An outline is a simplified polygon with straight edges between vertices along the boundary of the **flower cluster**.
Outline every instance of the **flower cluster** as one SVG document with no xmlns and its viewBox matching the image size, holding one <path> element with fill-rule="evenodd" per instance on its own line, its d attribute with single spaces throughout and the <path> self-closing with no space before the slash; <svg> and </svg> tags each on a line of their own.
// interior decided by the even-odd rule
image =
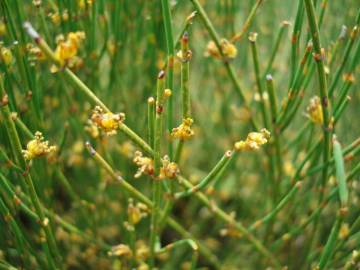
<svg viewBox="0 0 360 270">
<path fill-rule="evenodd" d="M 134 177 L 137 178 L 144 174 L 147 175 L 154 176 L 154 160 L 148 157 L 144 157 L 142 153 L 140 151 L 136 151 L 135 156 L 133 160 L 135 164 L 139 167 Z M 168 179 L 172 179 L 176 177 L 179 173 L 179 169 L 177 164 L 175 162 L 171 162 L 168 156 L 166 154 L 161 160 L 162 165 L 160 169 L 160 172 L 158 178 L 159 180 Z"/>
<path fill-rule="evenodd" d="M 30 161 L 34 158 L 46 155 L 57 150 L 56 146 L 49 146 L 49 142 L 48 141 L 44 141 L 44 137 L 43 137 L 41 132 L 37 131 L 35 134 L 35 138 L 29 142 L 28 143 L 25 150 L 22 151 L 25 159 Z"/>
<path fill-rule="evenodd" d="M 248 151 L 257 150 L 261 147 L 260 146 L 265 144 L 269 141 L 270 137 L 270 132 L 264 128 L 259 132 L 253 132 L 249 133 L 245 141 L 243 140 L 239 141 L 235 143 L 235 149 L 238 151 Z"/>
<path fill-rule="evenodd" d="M 314 96 L 314 97 L 310 99 L 310 102 L 306 109 L 308 114 L 308 116 L 313 123 L 318 124 L 322 124 L 323 122 L 323 113 L 321 104 L 320 99 L 318 96 Z"/>
<path fill-rule="evenodd" d="M 112 135 L 116 134 L 116 130 L 118 129 L 120 124 L 125 120 L 125 115 L 126 114 L 122 113 L 115 114 L 111 112 L 106 112 L 105 114 L 103 110 L 100 106 L 96 106 L 91 117 L 91 121 L 98 127 L 106 132 L 107 135 Z"/>
<path fill-rule="evenodd" d="M 79 32 L 72 32 L 68 33 L 66 40 L 63 35 L 59 35 L 57 38 L 57 46 L 55 51 L 55 55 L 58 60 L 59 58 L 59 60 L 61 64 L 65 64 L 70 67 L 78 66 L 81 61 L 81 59 L 77 56 L 78 50 L 82 42 L 85 38 L 85 33 L 81 31 L 77 31 Z"/>
<path fill-rule="evenodd" d="M 181 62 L 187 62 L 191 60 L 192 58 L 192 52 L 191 50 L 187 50 L 184 54 L 182 51 L 183 50 L 179 50 L 176 55 L 176 56 L 180 61 Z"/>
<path fill-rule="evenodd" d="M 175 178 L 178 173 L 179 175 L 179 170 L 178 166 L 175 162 L 171 162 L 168 156 L 167 155 L 163 157 L 162 162 L 162 167 L 160 168 L 160 172 L 159 179 L 171 179 Z"/>
<path fill-rule="evenodd" d="M 192 123 L 193 125 L 193 119 L 191 118 L 186 118 L 185 120 L 184 118 L 182 124 L 178 127 L 172 129 L 171 136 L 173 138 L 179 139 L 182 140 L 186 140 L 190 138 L 194 135 L 194 131 L 191 128 Z"/>
<path fill-rule="evenodd" d="M 237 55 L 237 50 L 236 46 L 226 39 L 222 39 L 220 43 L 221 49 L 224 56 L 228 59 L 232 59 L 236 57 Z M 217 59 L 221 59 L 223 57 L 222 56 L 216 45 L 214 41 L 210 41 L 207 46 L 206 53 L 205 51 L 205 56 L 211 56 Z"/>
<path fill-rule="evenodd" d="M 141 151 L 136 151 L 135 154 L 133 161 L 139 168 L 134 177 L 137 178 L 144 174 L 152 176 L 154 173 L 154 163 L 152 159 L 148 157 L 144 157 Z"/>
</svg>

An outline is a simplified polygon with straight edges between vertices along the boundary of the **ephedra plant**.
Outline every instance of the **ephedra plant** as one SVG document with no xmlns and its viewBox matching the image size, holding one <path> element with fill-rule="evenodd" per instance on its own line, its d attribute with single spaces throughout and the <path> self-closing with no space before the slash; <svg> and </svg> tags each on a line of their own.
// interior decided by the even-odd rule
<svg viewBox="0 0 360 270">
<path fill-rule="evenodd" d="M 0 269 L 348 269 L 358 269 L 360 264 L 359 155 L 359 95 L 357 91 L 360 55 L 359 29 L 360 25 L 360 5 L 355 1 L 300 0 L 296 1 L 265 0 L 243 1 L 200 1 L 36 0 L 32 1 L 2 0 L 0 4 L 0 121 Z"/>
</svg>

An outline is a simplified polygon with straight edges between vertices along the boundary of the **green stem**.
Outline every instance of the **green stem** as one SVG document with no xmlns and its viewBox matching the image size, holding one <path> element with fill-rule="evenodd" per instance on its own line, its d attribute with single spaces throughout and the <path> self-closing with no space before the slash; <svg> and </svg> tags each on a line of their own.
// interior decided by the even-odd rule
<svg viewBox="0 0 360 270">
<path fill-rule="evenodd" d="M 48 210 L 43 205 L 42 207 L 44 210 L 45 214 L 52 218 L 51 219 L 55 221 L 62 227 L 66 230 L 77 235 L 90 242 L 98 245 L 105 251 L 109 251 L 112 247 L 106 244 L 101 241 L 92 237 L 66 221 L 59 216 Z M 30 217 L 34 220 L 38 222 L 39 218 L 37 214 L 27 206 L 31 201 L 25 194 L 21 193 L 19 195 L 22 200 L 18 200 L 20 208 Z M 5 176 L 0 173 L 0 185 L 5 192 L 9 194 L 9 196 L 15 199 L 18 199 L 18 194 L 14 192 L 14 187 L 12 186 L 10 181 L 5 178 Z"/>
<path fill-rule="evenodd" d="M 274 255 L 247 229 L 239 222 L 236 222 L 232 216 L 226 213 L 218 207 L 215 203 L 211 201 L 201 192 L 197 192 L 193 195 L 213 212 L 215 216 L 222 220 L 229 225 L 237 229 L 257 250 L 269 260 L 271 264 L 280 269 L 280 264 Z M 180 184 L 189 189 L 194 187 L 188 180 L 181 176 L 178 176 L 178 180 Z"/>
<path fill-rule="evenodd" d="M 352 49 L 356 39 L 356 37 L 359 31 L 358 26 L 355 26 L 352 31 L 350 35 L 350 38 L 347 44 L 346 45 L 345 51 L 340 65 L 336 71 L 334 78 L 331 83 L 329 87 L 329 96 L 332 97 L 337 84 L 348 60 L 349 58 L 350 60 L 350 53 Z"/>
<path fill-rule="evenodd" d="M 14 153 L 16 153 L 17 160 L 24 172 L 21 178 L 23 181 L 23 186 L 26 187 L 26 190 L 30 197 L 33 205 L 39 218 L 39 222 L 41 227 L 45 232 L 47 242 L 53 256 L 60 266 L 62 260 L 57 246 L 55 240 L 51 227 L 48 223 L 45 215 L 42 208 L 37 194 L 34 185 L 32 178 L 28 171 L 28 166 L 22 154 L 22 148 L 20 140 L 13 120 L 7 103 L 1 103 L 1 110 L 3 115 L 6 128 L 10 141 L 12 148 Z M 1 73 L 0 75 L 0 94 L 1 100 L 6 100 L 6 94 L 3 83 L 3 78 Z"/>
<path fill-rule="evenodd" d="M 273 49 L 264 74 L 262 77 L 262 78 L 264 77 L 271 72 L 273 63 L 274 61 L 280 46 L 282 38 L 284 34 L 285 30 L 289 25 L 289 22 L 285 21 L 284 20 L 281 24 L 281 26 L 278 34 L 276 40 L 275 45 Z"/>
<path fill-rule="evenodd" d="M 181 82 L 182 104 L 182 118 L 185 119 L 191 117 L 190 109 L 191 107 L 189 88 L 189 69 L 192 52 L 189 49 L 189 36 L 187 32 L 185 32 L 182 37 L 181 42 Z M 177 146 L 175 157 L 175 162 L 179 163 L 180 161 L 182 151 L 184 143 L 184 141 L 180 140 Z"/>
<path fill-rule="evenodd" d="M 100 156 L 90 144 L 91 143 L 86 143 L 87 148 L 93 159 L 111 176 L 113 180 L 119 183 L 121 187 L 131 194 L 134 198 L 146 204 L 149 208 L 153 209 L 154 205 L 153 201 L 149 199 L 138 190 L 131 185 L 124 179 L 114 171 L 110 165 Z M 202 255 L 208 259 L 211 264 L 213 264 L 218 270 L 220 267 L 219 262 L 215 255 L 213 255 L 211 251 L 204 245 L 200 241 L 196 240 L 193 236 L 171 217 L 169 215 L 166 219 L 166 222 L 176 231 L 185 238 L 191 239 L 196 242 L 199 247 L 199 251 Z"/>
<path fill-rule="evenodd" d="M 272 211 L 262 218 L 253 223 L 249 228 L 249 231 L 253 231 L 257 228 L 263 224 L 265 224 L 275 218 L 277 214 L 297 193 L 301 187 L 302 183 L 301 182 L 297 182 L 284 197 L 276 206 Z"/>
<path fill-rule="evenodd" d="M 174 43 L 173 32 L 171 12 L 169 4 L 169 0 L 161 0 L 162 12 L 164 23 L 166 42 L 168 63 L 167 66 L 167 81 L 166 86 L 173 91 L 173 76 L 174 54 Z M 174 97 L 170 96 L 168 102 L 167 122 L 167 126 L 169 134 L 170 134 L 173 127 L 173 98 Z M 168 150 L 170 158 L 173 158 L 173 147 L 172 142 L 170 139 L 168 142 Z"/>
<path fill-rule="evenodd" d="M 191 0 L 196 10 L 199 14 L 203 22 L 205 27 L 207 30 L 223 58 L 225 59 L 221 47 L 221 41 L 219 36 L 212 24 L 208 16 L 198 0 Z M 250 119 L 250 123 L 255 130 L 258 130 L 257 126 L 255 122 L 251 113 L 250 107 L 246 99 L 242 90 L 235 71 L 233 67 L 229 62 L 224 60 L 223 63 L 230 78 L 240 99 L 244 104 L 243 105 L 245 109 L 249 112 L 251 116 Z"/>
<path fill-rule="evenodd" d="M 169 244 L 157 251 L 158 254 L 164 253 L 174 249 L 185 245 L 190 247 L 192 251 L 192 258 L 190 270 L 195 270 L 198 256 L 198 247 L 196 243 L 191 239 L 183 239 L 170 244 Z"/>
<path fill-rule="evenodd" d="M 155 100 L 153 97 L 149 97 L 151 98 L 148 98 L 148 113 L 147 117 L 148 125 L 148 144 L 152 147 L 154 147 L 154 127 L 155 119 L 154 121 L 155 109 Z"/>
<path fill-rule="evenodd" d="M 258 93 L 260 98 L 260 107 L 263 120 L 264 127 L 268 129 L 269 128 L 269 124 L 267 116 L 265 104 L 264 99 L 263 90 L 260 75 L 260 71 L 256 43 L 256 39 L 257 33 L 250 33 L 249 38 L 251 46 L 252 55 L 254 67 L 256 81 Z"/>
<path fill-rule="evenodd" d="M 311 32 L 316 64 L 318 73 L 320 93 L 320 97 L 322 102 L 323 124 L 324 147 L 323 152 L 323 161 L 325 165 L 330 157 L 330 143 L 331 129 L 329 119 L 329 104 L 328 93 L 324 62 L 323 56 L 321 51 L 320 36 L 318 25 L 316 20 L 314 7 L 311 0 L 304 0 L 310 29 Z M 325 166 L 322 172 L 321 185 L 323 188 L 326 183 L 328 174 L 328 166 Z M 320 202 L 321 203 L 323 199 L 323 193 L 320 193 Z"/>
<path fill-rule="evenodd" d="M 320 261 L 318 266 L 319 270 L 324 270 L 328 262 L 331 258 L 334 252 L 340 228 L 343 220 L 343 216 L 339 213 L 338 216 L 331 230 L 331 232 L 328 239 L 323 252 L 321 256 Z"/>
<path fill-rule="evenodd" d="M 165 72 L 160 70 L 157 80 L 157 88 L 156 107 L 154 139 L 154 176 L 152 189 L 153 209 L 151 217 L 150 234 L 150 269 L 153 269 L 155 266 L 155 254 L 156 238 L 161 236 L 158 235 L 159 231 L 159 215 L 161 199 L 161 183 L 159 178 L 161 163 L 161 149 L 162 127 L 163 112 L 164 86 Z"/>
<path fill-rule="evenodd" d="M 238 33 L 231 38 L 231 42 L 235 42 L 240 40 L 243 35 L 248 29 L 250 26 L 252 22 L 255 17 L 257 11 L 259 7 L 264 1 L 262 0 L 257 0 L 254 4 L 243 26 L 239 33 Z"/>
<path fill-rule="evenodd" d="M 189 196 L 204 189 L 204 188 L 208 186 L 211 181 L 214 180 L 217 175 L 224 167 L 227 163 L 231 156 L 235 154 L 231 150 L 225 152 L 225 153 L 209 173 L 204 179 L 200 181 L 200 183 L 190 188 L 185 191 L 181 192 L 175 194 L 175 199 L 183 198 L 184 197 Z"/>
</svg>

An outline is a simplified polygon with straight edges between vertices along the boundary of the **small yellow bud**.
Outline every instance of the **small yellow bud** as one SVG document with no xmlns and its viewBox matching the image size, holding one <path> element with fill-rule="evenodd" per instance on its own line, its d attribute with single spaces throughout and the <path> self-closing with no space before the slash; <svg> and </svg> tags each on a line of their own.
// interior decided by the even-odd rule
<svg viewBox="0 0 360 270">
<path fill-rule="evenodd" d="M 149 97 L 147 101 L 149 103 L 147 104 L 151 104 L 150 105 L 155 103 L 155 101 L 154 97 Z"/>
<path fill-rule="evenodd" d="M 323 113 L 321 104 L 320 99 L 318 96 L 314 96 L 314 97 L 310 99 L 310 102 L 306 110 L 311 121 L 316 124 L 322 124 L 323 122 Z"/>
<path fill-rule="evenodd" d="M 149 210 L 147 206 L 141 203 L 137 203 L 135 206 L 132 199 L 129 199 L 128 208 L 127 210 L 128 214 L 129 222 L 133 225 L 135 225 L 141 221 L 141 219 L 147 216 Z"/>
<path fill-rule="evenodd" d="M 165 89 L 164 91 L 164 95 L 165 97 L 169 97 L 173 94 L 172 93 L 171 89 Z"/>
<path fill-rule="evenodd" d="M 4 63 L 7 67 L 8 66 L 12 63 L 13 57 L 11 50 L 7 48 L 3 47 L 0 50 L 1 55 L 1 59 Z"/>
<path fill-rule="evenodd" d="M 349 235 L 350 231 L 349 225 L 347 223 L 343 223 L 340 229 L 339 233 L 339 237 L 340 239 L 344 239 Z"/>
<path fill-rule="evenodd" d="M 258 34 L 256 32 L 252 32 L 250 33 L 248 38 L 250 42 L 256 42 Z"/>
</svg>

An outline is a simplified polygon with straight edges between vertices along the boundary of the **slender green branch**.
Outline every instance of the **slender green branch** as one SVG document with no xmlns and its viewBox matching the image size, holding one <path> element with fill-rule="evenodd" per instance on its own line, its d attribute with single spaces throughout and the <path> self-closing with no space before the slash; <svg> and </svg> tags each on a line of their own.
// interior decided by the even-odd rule
<svg viewBox="0 0 360 270">
<path fill-rule="evenodd" d="M 208 16 L 198 0 L 191 0 L 195 8 L 202 20 L 206 29 L 207 29 L 211 37 L 223 58 L 224 58 L 224 55 L 221 46 L 221 41 L 219 36 L 212 24 Z M 234 85 L 235 89 L 241 100 L 244 104 L 245 109 L 250 113 L 250 123 L 255 130 L 258 130 L 257 126 L 253 118 L 253 116 L 251 116 L 251 111 L 247 101 L 246 100 L 242 90 L 235 71 L 233 67 L 229 62 L 230 61 L 223 61 L 224 64 L 227 72 L 231 80 Z"/>
<path fill-rule="evenodd" d="M 89 152 L 94 160 L 111 176 L 114 181 L 118 182 L 121 187 L 128 192 L 135 198 L 144 203 L 150 208 L 153 209 L 154 203 L 139 191 L 131 185 L 123 178 L 113 170 L 109 164 L 101 157 L 91 145 L 87 141 L 86 145 Z M 204 245 L 193 237 L 193 236 L 171 217 L 169 215 L 166 219 L 166 222 L 176 231 L 185 238 L 194 240 L 199 248 L 199 252 L 205 257 L 218 269 L 220 268 L 219 262 L 215 255 Z"/>
<path fill-rule="evenodd" d="M 276 257 L 249 231 L 239 222 L 236 222 L 232 216 L 226 213 L 218 207 L 215 203 L 211 201 L 201 192 L 197 192 L 193 195 L 213 212 L 215 216 L 216 216 L 222 220 L 230 226 L 238 230 L 257 250 L 269 260 L 271 264 L 277 267 L 280 267 L 280 264 Z M 189 189 L 194 187 L 188 180 L 181 176 L 179 176 L 178 179 L 179 183 Z"/>
<path fill-rule="evenodd" d="M 277 54 L 279 50 L 280 45 L 282 40 L 283 34 L 284 36 L 285 31 L 290 24 L 288 21 L 283 21 L 281 24 L 281 26 L 278 34 L 277 35 L 276 41 L 267 65 L 263 76 L 262 77 L 262 78 L 266 76 L 267 74 L 271 73 L 273 63 Z"/>
<path fill-rule="evenodd" d="M 150 236 L 150 269 L 153 269 L 155 265 L 155 248 L 157 237 L 161 237 L 158 235 L 159 229 L 159 215 L 161 199 L 161 185 L 159 177 L 161 164 L 161 146 L 163 114 L 164 86 L 165 72 L 160 70 L 157 80 L 157 86 L 156 109 L 155 121 L 154 142 L 154 173 L 155 177 L 153 180 L 152 190 L 153 194 L 152 196 L 153 202 L 153 209 L 151 217 Z"/>
<path fill-rule="evenodd" d="M 190 270 L 195 270 L 196 268 L 197 261 L 198 257 L 198 247 L 196 243 L 191 239 L 183 239 L 167 245 L 156 252 L 159 254 L 167 252 L 174 249 L 185 245 L 190 247 L 192 251 L 192 258 L 191 263 Z"/>
<path fill-rule="evenodd" d="M 303 182 L 296 182 L 295 184 L 279 203 L 278 203 L 274 209 L 265 216 L 255 222 L 249 227 L 249 231 L 253 231 L 257 228 L 263 224 L 265 224 L 275 218 L 277 214 L 297 193 L 301 187 L 302 183 Z"/>
<path fill-rule="evenodd" d="M 190 188 L 185 191 L 181 192 L 175 194 L 175 199 L 183 198 L 184 197 L 189 196 L 204 189 L 204 188 L 208 186 L 211 181 L 214 180 L 217 175 L 224 167 L 227 163 L 231 156 L 235 154 L 230 150 L 225 152 L 225 153 L 205 178 L 200 181 L 200 183 Z"/>
<path fill-rule="evenodd" d="M 246 32 L 251 25 L 252 22 L 255 17 L 257 11 L 260 6 L 264 1 L 262 0 L 257 0 L 254 4 L 244 24 L 239 33 L 235 34 L 231 39 L 231 42 L 235 42 L 240 40 L 244 33 L 246 33 Z"/>
<path fill-rule="evenodd" d="M 174 55 L 174 43 L 173 32 L 171 12 L 169 2 L 169 0 L 161 0 L 162 12 L 164 23 L 166 42 L 168 63 L 167 66 L 167 78 L 166 76 L 167 81 L 166 86 L 173 91 L 173 77 Z M 167 129 L 170 134 L 173 127 L 173 98 L 174 97 L 170 96 L 168 101 L 167 124 Z M 168 151 L 171 159 L 173 157 L 173 147 L 172 142 L 170 139 L 168 142 Z"/>
<path fill-rule="evenodd" d="M 320 41 L 320 35 L 318 25 L 315 16 L 315 12 L 313 4 L 311 0 L 304 0 L 310 29 L 312 37 L 313 46 L 314 50 L 314 60 L 315 58 L 318 73 L 320 93 L 320 97 L 322 102 L 323 126 L 324 130 L 323 131 L 324 139 L 323 160 L 326 165 L 330 157 L 330 141 L 331 131 L 329 113 L 329 102 L 328 95 L 327 82 L 325 73 L 324 58 Z M 326 183 L 328 175 L 328 166 L 324 166 L 322 173 L 322 178 L 321 182 L 322 188 Z M 322 201 L 323 195 L 320 195 L 320 202 Z"/>
<path fill-rule="evenodd" d="M 39 221 L 41 228 L 44 230 L 49 248 L 58 265 L 61 265 L 62 260 L 57 246 L 55 240 L 52 230 L 46 217 L 41 206 L 32 178 L 28 171 L 29 169 L 27 164 L 22 154 L 22 148 L 20 140 L 13 120 L 11 114 L 7 101 L 7 96 L 4 87 L 2 74 L 0 74 L 0 88 L 1 110 L 3 115 L 7 133 L 14 153 L 16 154 L 16 158 L 24 172 L 21 178 L 23 181 L 23 185 L 30 197 L 33 205 L 40 220 Z"/>
<path fill-rule="evenodd" d="M 329 87 L 329 96 L 332 97 L 335 89 L 342 73 L 348 60 L 350 59 L 350 53 L 355 43 L 356 38 L 359 31 L 359 26 L 355 26 L 352 31 L 350 35 L 350 38 L 347 44 L 346 45 L 345 51 L 340 65 L 336 71 L 333 79 Z"/>
</svg>

